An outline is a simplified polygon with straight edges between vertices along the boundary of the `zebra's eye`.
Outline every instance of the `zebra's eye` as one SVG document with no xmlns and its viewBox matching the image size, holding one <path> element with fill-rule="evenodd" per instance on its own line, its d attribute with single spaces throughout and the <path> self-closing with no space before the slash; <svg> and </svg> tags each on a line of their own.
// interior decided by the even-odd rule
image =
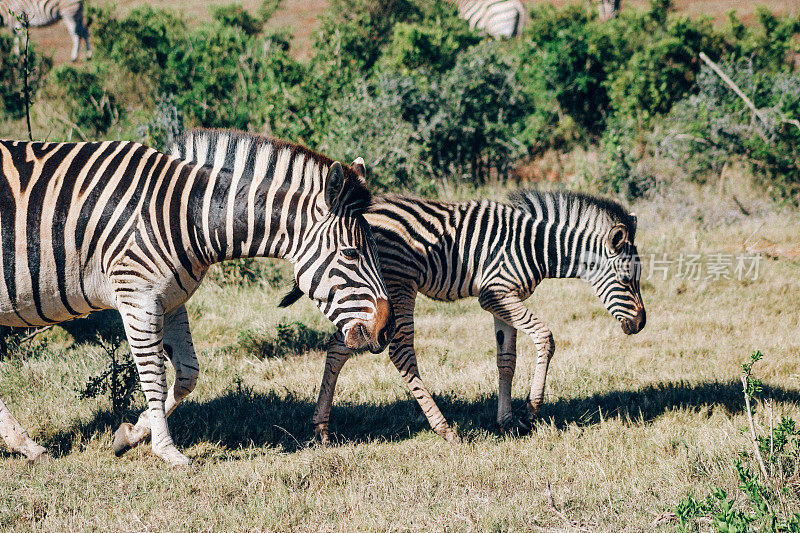
<svg viewBox="0 0 800 533">
<path fill-rule="evenodd" d="M 347 248 L 342 250 L 342 254 L 347 258 L 352 260 L 356 260 L 359 256 L 359 251 L 354 248 Z"/>
</svg>

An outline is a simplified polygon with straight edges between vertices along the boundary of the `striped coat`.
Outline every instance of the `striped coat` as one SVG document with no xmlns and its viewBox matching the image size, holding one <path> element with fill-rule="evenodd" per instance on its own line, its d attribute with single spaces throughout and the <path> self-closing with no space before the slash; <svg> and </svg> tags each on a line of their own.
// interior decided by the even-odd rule
<svg viewBox="0 0 800 533">
<path fill-rule="evenodd" d="M 198 165 L 130 142 L 56 143 L 0 141 L 0 325 L 25 326 L 57 323 L 101 309 L 119 309 L 148 406 L 135 426 L 124 423 L 115 435 L 114 446 L 117 455 L 138 444 L 152 431 L 153 452 L 175 466 L 189 461 L 173 444 L 165 418 L 195 386 L 199 371 L 184 305 L 212 263 L 239 257 L 268 256 L 286 258 L 294 264 L 296 283 L 338 327 L 343 342 L 355 349 L 381 350 L 389 340 L 393 319 L 376 257 L 371 231 L 362 214 L 371 201 L 358 165 L 351 169 L 299 146 L 266 138 L 202 130 L 188 133 L 175 150 Z M 0 431 L 9 446 L 33 458 L 43 453 L 0 401 Z M 165 357 L 175 366 L 176 379 L 167 391 Z"/>
<path fill-rule="evenodd" d="M 0 26 L 11 26 L 15 28 L 18 40 L 23 24 L 17 20 L 17 16 L 26 16 L 30 26 L 35 27 L 48 26 L 55 23 L 62 18 L 74 43 L 70 57 L 73 62 L 77 60 L 81 42 L 85 42 L 87 59 L 91 58 L 92 53 L 89 41 L 89 34 L 84 18 L 83 0 L 0 0 Z"/>
<path fill-rule="evenodd" d="M 512 195 L 513 205 L 481 200 L 453 203 L 390 195 L 376 200 L 366 217 L 375 232 L 383 275 L 395 310 L 397 329 L 388 354 L 423 410 L 432 428 L 447 440 L 458 439 L 421 379 L 414 350 L 414 306 L 418 292 L 437 300 L 451 301 L 476 296 L 481 306 L 494 316 L 500 384 L 497 420 L 502 427 L 512 427 L 511 384 L 516 364 L 516 335 L 518 330 L 533 339 L 537 353 L 537 362 L 528 402 L 528 419 L 521 422 L 527 427 L 533 422 L 543 401 L 547 369 L 555 347 L 551 331 L 523 303 L 543 279 L 580 277 L 586 280 L 612 315 L 619 320 L 625 334 L 635 334 L 645 326 L 645 310 L 639 288 L 640 269 L 634 240 L 637 220 L 616 202 L 584 195 L 563 192 L 549 193 L 525 191 Z M 313 417 L 315 430 L 324 443 L 328 440 L 329 416 L 336 380 L 351 352 L 340 342 L 333 342 L 329 348 L 318 403 Z M 301 294 L 295 291 L 285 297 L 283 304 L 290 303 Z"/>
<path fill-rule="evenodd" d="M 521 30 L 527 19 L 527 11 L 520 0 L 456 0 L 459 16 L 467 21 L 471 29 L 483 32 L 495 38 L 511 38 L 520 34 Z"/>
</svg>

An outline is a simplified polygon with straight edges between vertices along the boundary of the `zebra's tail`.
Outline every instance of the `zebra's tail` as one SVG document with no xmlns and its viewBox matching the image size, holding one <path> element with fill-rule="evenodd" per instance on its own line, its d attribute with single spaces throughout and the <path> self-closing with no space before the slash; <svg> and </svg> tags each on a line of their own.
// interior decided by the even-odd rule
<svg viewBox="0 0 800 533">
<path fill-rule="evenodd" d="M 295 283 L 292 288 L 281 300 L 278 306 L 282 308 L 290 306 L 300 299 L 304 295 L 303 291 L 299 289 L 298 285 Z"/>
</svg>

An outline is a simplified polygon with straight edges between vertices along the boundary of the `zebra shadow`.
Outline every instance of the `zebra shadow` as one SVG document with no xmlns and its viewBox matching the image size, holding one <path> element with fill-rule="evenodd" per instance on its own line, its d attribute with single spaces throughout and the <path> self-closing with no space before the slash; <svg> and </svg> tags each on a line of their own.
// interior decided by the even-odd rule
<svg viewBox="0 0 800 533">
<path fill-rule="evenodd" d="M 185 449 L 205 441 L 230 450 L 268 447 L 293 452 L 311 445 L 314 437 L 311 421 L 315 403 L 290 393 L 282 395 L 273 392 L 261 393 L 238 385 L 217 397 L 203 402 L 186 400 L 170 418 L 170 428 L 176 444 Z M 629 426 L 646 425 L 665 413 L 675 410 L 687 410 L 709 416 L 720 408 L 728 415 L 741 414 L 744 408 L 740 381 L 695 383 L 658 383 L 635 389 L 610 391 L 579 398 L 559 399 L 544 404 L 540 423 L 551 424 L 562 431 L 571 426 L 593 426 L 616 416 Z M 331 426 L 334 443 L 357 443 L 403 441 L 430 430 L 416 402 L 410 397 L 380 404 L 336 403 L 333 409 Z M 496 395 L 464 400 L 452 395 L 436 397 L 441 410 L 465 440 L 491 440 L 502 435 L 496 423 Z M 122 420 L 107 410 L 100 410 L 91 418 L 40 440 L 56 456 L 66 455 L 76 447 L 104 432 L 114 430 Z M 800 391 L 764 384 L 763 397 L 782 403 L 800 404 Z M 524 400 L 516 400 L 514 404 L 517 414 L 524 413 Z"/>
</svg>

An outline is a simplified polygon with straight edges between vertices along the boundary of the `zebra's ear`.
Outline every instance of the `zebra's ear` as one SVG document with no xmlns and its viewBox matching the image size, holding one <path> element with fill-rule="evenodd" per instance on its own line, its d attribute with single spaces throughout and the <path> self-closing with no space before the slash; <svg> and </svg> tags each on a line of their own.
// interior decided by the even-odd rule
<svg viewBox="0 0 800 533">
<path fill-rule="evenodd" d="M 609 232 L 606 239 L 606 243 L 611 252 L 618 253 L 628 237 L 628 230 L 624 224 L 616 224 Z"/>
<path fill-rule="evenodd" d="M 632 222 L 632 231 L 631 239 L 632 241 L 635 237 L 636 231 L 637 231 L 638 221 L 637 217 L 634 213 L 630 213 L 630 218 Z"/>
<path fill-rule="evenodd" d="M 366 183 L 366 167 L 363 158 L 357 157 L 349 167 L 361 178 L 362 182 Z"/>
<path fill-rule="evenodd" d="M 334 210 L 343 192 L 345 183 L 343 169 L 341 163 L 337 161 L 330 166 L 325 181 L 325 200 L 327 205 L 330 210 Z"/>
</svg>

